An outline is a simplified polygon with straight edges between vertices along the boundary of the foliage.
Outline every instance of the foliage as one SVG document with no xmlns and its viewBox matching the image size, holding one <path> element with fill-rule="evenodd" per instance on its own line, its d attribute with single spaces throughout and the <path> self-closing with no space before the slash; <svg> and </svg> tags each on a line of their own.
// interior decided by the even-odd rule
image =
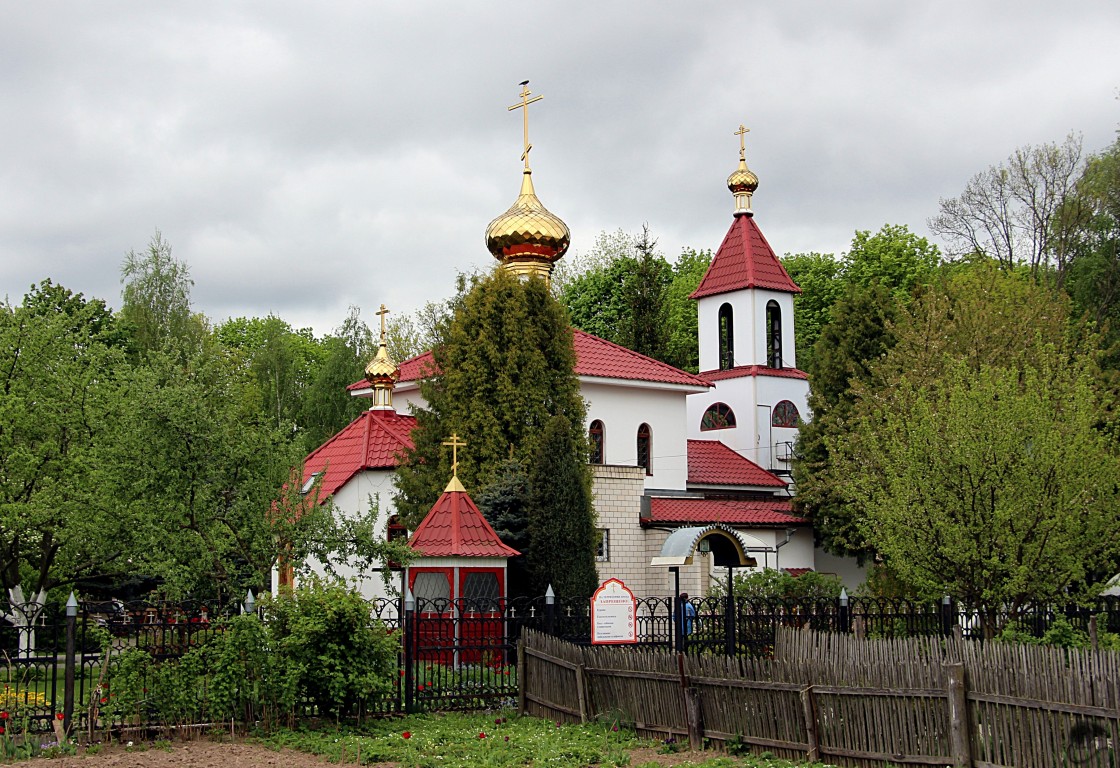
<svg viewBox="0 0 1120 768">
<path fill-rule="evenodd" d="M 840 278 L 842 265 L 832 254 L 810 253 L 788 254 L 781 259 L 781 263 L 794 282 L 800 287 L 802 292 L 794 299 L 794 321 L 796 356 L 799 368 L 808 370 L 812 365 L 814 346 L 831 317 L 833 305 L 842 297 L 846 286 Z"/>
<path fill-rule="evenodd" d="M 268 630 L 274 640 L 274 652 L 284 658 L 297 677 L 298 691 L 322 711 L 338 715 L 350 712 L 370 696 L 391 691 L 397 670 L 397 655 L 399 644 L 395 636 L 372 618 L 368 605 L 361 595 L 338 584 L 325 582 L 312 578 L 302 583 L 292 596 L 285 595 L 266 601 L 262 607 Z"/>
<path fill-rule="evenodd" d="M 808 571 L 796 577 L 775 569 L 767 568 L 747 574 L 736 574 L 733 587 L 735 597 L 762 600 L 778 600 L 792 602 L 835 600 L 839 598 L 843 585 L 837 576 Z"/>
<path fill-rule="evenodd" d="M 529 479 L 522 464 L 513 458 L 502 463 L 494 480 L 479 493 L 473 496 L 479 509 L 503 542 L 523 554 L 507 561 L 507 581 L 511 588 L 510 597 L 522 596 L 531 594 L 526 561 L 530 545 L 529 521 L 531 505 Z"/>
<path fill-rule="evenodd" d="M 1071 134 L 1060 144 L 1053 143 L 1019 148 L 1005 161 L 972 178 L 959 197 L 940 200 L 940 213 L 929 221 L 930 230 L 950 241 L 950 255 L 959 258 L 980 255 L 996 261 L 1007 270 L 1023 263 L 1033 277 L 1039 277 L 1048 269 L 1054 269 L 1060 283 L 1070 258 L 1074 241 L 1083 221 L 1079 206 L 1066 204 L 1082 169 L 1082 144 L 1079 136 Z"/>
<path fill-rule="evenodd" d="M 568 415 L 573 431 L 573 440 L 581 440 L 585 409 L 574 370 L 575 356 L 570 328 L 564 312 L 540 279 L 521 280 L 500 268 L 474 284 L 455 311 L 444 341 L 432 351 L 441 375 L 421 381 L 421 393 L 429 407 L 415 411 L 419 426 L 413 431 L 414 448 L 406 452 L 396 476 L 398 513 L 407 526 L 415 529 L 449 481 L 451 451 L 441 444 L 454 432 L 468 443 L 459 454 L 458 476 L 470 492 L 481 494 L 497 476 L 504 462 L 511 458 L 526 464 L 533 455 L 545 424 L 552 415 Z"/>
<path fill-rule="evenodd" d="M 574 598 L 591 596 L 599 582 L 594 561 L 597 536 L 586 445 L 582 435 L 566 416 L 558 415 L 548 420 L 530 466 L 529 477 L 530 492 L 527 563 L 533 594 L 543 594 L 551 583 L 556 594 Z M 564 557 L 556 557 L 557 552 L 564 552 Z"/>
<path fill-rule="evenodd" d="M 930 282 L 941 262 L 940 249 L 926 239 L 913 233 L 904 225 L 888 225 L 873 234 L 868 231 L 856 231 L 850 249 L 842 259 L 842 273 L 845 284 L 868 287 L 876 283 L 886 286 L 900 303 L 906 304 L 915 288 Z"/>
<path fill-rule="evenodd" d="M 927 294 L 899 324 L 897 345 L 874 368 L 870 383 L 858 383 L 847 431 L 828 440 L 838 494 L 861 511 L 854 528 L 902 580 L 922 593 L 951 594 L 967 603 L 1007 603 L 1014 609 L 1029 599 L 1053 599 L 1087 583 L 1120 553 L 1114 514 L 1120 471 L 1114 444 L 1100 428 L 1110 402 L 1100 394 L 1091 341 L 1068 332 L 1068 306 L 1047 291 L 1015 277 L 975 270 L 948 283 L 946 294 Z"/>
<path fill-rule="evenodd" d="M 102 301 L 85 299 L 47 281 L 32 289 L 20 305 L 0 304 L 0 471 L 0 582 L 6 591 L 19 588 L 29 595 L 78 579 L 119 571 L 135 543 L 134 524 L 117 499 L 104 492 L 105 450 L 116 441 L 121 414 L 127 409 L 120 389 L 129 372 L 118 327 Z"/>
<path fill-rule="evenodd" d="M 120 319 L 132 336 L 136 350 L 142 355 L 173 345 L 177 346 L 190 345 L 197 335 L 197 324 L 192 321 L 190 294 L 193 283 L 188 265 L 173 256 L 171 246 L 157 229 L 145 252 L 130 251 L 126 256 L 121 269 L 123 287 Z"/>
<path fill-rule="evenodd" d="M 845 296 L 832 308 L 832 320 L 824 327 L 808 372 L 811 385 L 808 404 L 814 418 L 801 426 L 792 473 L 798 490 L 794 507 L 812 520 L 817 541 L 829 552 L 866 557 L 870 551 L 854 525 L 856 514 L 848 502 L 837 490 L 838 478 L 833 465 L 830 442 L 847 430 L 854 399 L 851 388 L 855 383 L 868 380 L 872 365 L 894 345 L 893 323 L 899 309 L 887 289 L 877 283 L 868 287 L 849 286 Z"/>
<path fill-rule="evenodd" d="M 559 296 L 567 307 L 575 327 L 648 356 L 687 370 L 696 371 L 699 363 L 696 308 L 689 296 L 694 291 L 711 261 L 711 253 L 686 249 L 672 266 L 656 249 L 656 243 L 645 226 L 640 236 L 632 237 L 619 232 L 612 236 L 601 233 L 593 257 L 588 257 L 581 271 L 571 270 L 564 278 Z"/>
</svg>

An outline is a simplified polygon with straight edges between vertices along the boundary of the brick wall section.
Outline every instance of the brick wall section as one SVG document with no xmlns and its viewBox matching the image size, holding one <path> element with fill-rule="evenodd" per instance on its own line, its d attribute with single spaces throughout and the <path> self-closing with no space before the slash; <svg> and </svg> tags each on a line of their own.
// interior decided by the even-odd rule
<svg viewBox="0 0 1120 768">
<path fill-rule="evenodd" d="M 659 531 L 644 531 L 640 525 L 640 501 L 644 492 L 645 474 L 642 468 L 634 466 L 606 465 L 592 465 L 594 497 L 597 514 L 597 527 L 610 530 L 610 561 L 597 563 L 600 582 L 610 578 L 620 579 L 639 597 L 653 593 L 662 594 L 665 569 L 650 568 L 650 559 L 660 551 L 666 534 Z"/>
</svg>

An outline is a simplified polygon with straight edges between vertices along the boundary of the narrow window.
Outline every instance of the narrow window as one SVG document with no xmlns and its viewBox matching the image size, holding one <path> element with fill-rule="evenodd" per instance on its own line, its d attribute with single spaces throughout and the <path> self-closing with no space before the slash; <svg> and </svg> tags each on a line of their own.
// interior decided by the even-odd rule
<svg viewBox="0 0 1120 768">
<path fill-rule="evenodd" d="M 799 411 L 794 404 L 787 400 L 779 402 L 774 408 L 772 415 L 772 426 L 777 427 L 796 428 L 800 419 Z"/>
<path fill-rule="evenodd" d="M 594 420 L 591 424 L 589 430 L 590 454 L 590 464 L 604 464 L 604 424 L 599 420 Z"/>
<path fill-rule="evenodd" d="M 422 572 L 417 574 L 413 583 L 413 589 L 417 610 L 421 612 L 432 612 L 441 613 L 447 610 L 450 602 L 450 584 L 445 573 L 437 572 Z"/>
<path fill-rule="evenodd" d="M 407 542 L 408 534 L 407 528 L 400 522 L 398 515 L 393 515 L 388 519 L 386 533 L 386 540 L 389 542 L 398 541 Z M 399 562 L 391 560 L 388 563 L 388 567 L 392 569 L 399 569 L 403 566 Z"/>
<path fill-rule="evenodd" d="M 649 425 L 644 423 L 638 428 L 637 437 L 637 465 L 644 468 L 647 475 L 651 475 L 651 431 Z"/>
<path fill-rule="evenodd" d="M 597 530 L 599 537 L 596 552 L 596 561 L 601 562 L 610 562 L 610 529 L 601 528 Z"/>
<path fill-rule="evenodd" d="M 766 313 L 767 329 L 767 366 L 773 368 L 782 368 L 782 343 L 781 310 L 776 301 L 770 301 L 767 305 Z"/>
<path fill-rule="evenodd" d="M 724 403 L 715 403 L 708 408 L 703 415 L 700 427 L 701 431 L 716 430 L 721 429 L 734 428 L 736 425 L 735 415 L 732 409 Z"/>
<path fill-rule="evenodd" d="M 496 612 L 499 608 L 500 589 L 497 574 L 490 572 L 468 572 L 465 579 L 463 588 L 464 610 L 482 613 Z"/>
<path fill-rule="evenodd" d="M 719 369 L 728 370 L 734 367 L 733 310 L 730 304 L 726 303 L 720 307 L 718 314 L 719 356 Z"/>
</svg>

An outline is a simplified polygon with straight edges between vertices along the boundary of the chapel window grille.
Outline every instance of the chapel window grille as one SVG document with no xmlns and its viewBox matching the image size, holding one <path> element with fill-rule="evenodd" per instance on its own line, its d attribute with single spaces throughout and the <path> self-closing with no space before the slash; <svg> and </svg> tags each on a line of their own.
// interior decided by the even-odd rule
<svg viewBox="0 0 1120 768">
<path fill-rule="evenodd" d="M 605 441 L 604 426 L 601 420 L 596 420 L 591 423 L 589 430 L 590 454 L 590 464 L 601 464 L 605 463 Z"/>
<path fill-rule="evenodd" d="M 776 301 L 769 301 L 766 310 L 767 346 L 767 366 L 773 368 L 783 368 L 782 357 L 782 333 L 781 310 Z"/>
<path fill-rule="evenodd" d="M 637 465 L 644 468 L 647 475 L 651 475 L 651 456 L 652 444 L 651 431 L 649 425 L 642 423 L 638 429 L 637 436 Z"/>
<path fill-rule="evenodd" d="M 413 591 L 418 611 L 425 612 L 442 613 L 448 610 L 450 603 L 450 585 L 446 574 L 441 572 L 423 572 L 417 574 L 413 583 Z"/>
<path fill-rule="evenodd" d="M 489 613 L 498 611 L 500 594 L 499 582 L 496 574 L 492 572 L 468 572 L 465 578 L 463 588 L 464 610 L 482 613 Z"/>
<path fill-rule="evenodd" d="M 799 425 L 800 417 L 797 407 L 790 401 L 784 400 L 775 405 L 772 414 L 772 426 L 776 427 L 795 428 Z"/>
<path fill-rule="evenodd" d="M 730 304 L 726 303 L 719 308 L 718 316 L 719 370 L 731 370 L 734 366 L 734 342 L 733 309 Z"/>
<path fill-rule="evenodd" d="M 733 411 L 729 406 L 721 402 L 712 405 L 707 408 L 703 415 L 700 427 L 701 431 L 715 430 L 733 428 L 736 426 L 736 419 Z"/>
</svg>

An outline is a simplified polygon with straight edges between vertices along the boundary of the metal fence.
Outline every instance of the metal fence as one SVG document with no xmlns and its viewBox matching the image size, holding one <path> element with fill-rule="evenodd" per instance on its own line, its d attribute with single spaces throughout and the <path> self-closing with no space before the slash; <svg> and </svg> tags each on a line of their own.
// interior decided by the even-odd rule
<svg viewBox="0 0 1120 768">
<path fill-rule="evenodd" d="M 154 705 L 148 712 L 123 713 L 114 704 L 113 681 L 119 659 L 129 650 L 148 653 L 155 665 L 176 660 L 222 631 L 222 619 L 245 609 L 242 605 L 225 606 L 203 603 L 127 603 L 113 601 L 75 606 L 71 617 L 60 607 L 47 607 L 30 628 L 0 625 L 0 651 L 4 656 L 4 696 L 0 700 L 0 717 L 12 727 L 32 732 L 51 732 L 54 719 L 62 718 L 70 734 L 158 723 Z M 788 602 L 768 600 L 705 598 L 685 602 L 669 597 L 640 598 L 636 605 L 637 648 L 679 650 L 687 653 L 769 658 L 780 628 L 807 628 L 871 638 L 893 638 L 954 635 L 982 640 L 1013 621 L 1020 632 L 1040 637 L 1059 619 L 1086 633 L 1120 632 L 1120 599 L 1106 597 L 1087 605 L 971 608 L 950 600 L 925 603 L 865 599 Z M 366 714 L 504 706 L 517 699 L 517 643 L 525 627 L 580 645 L 591 644 L 589 600 L 537 599 L 432 601 L 406 606 L 396 601 L 371 601 L 371 615 L 400 636 L 399 675 L 392 693 L 362 705 Z"/>
</svg>

